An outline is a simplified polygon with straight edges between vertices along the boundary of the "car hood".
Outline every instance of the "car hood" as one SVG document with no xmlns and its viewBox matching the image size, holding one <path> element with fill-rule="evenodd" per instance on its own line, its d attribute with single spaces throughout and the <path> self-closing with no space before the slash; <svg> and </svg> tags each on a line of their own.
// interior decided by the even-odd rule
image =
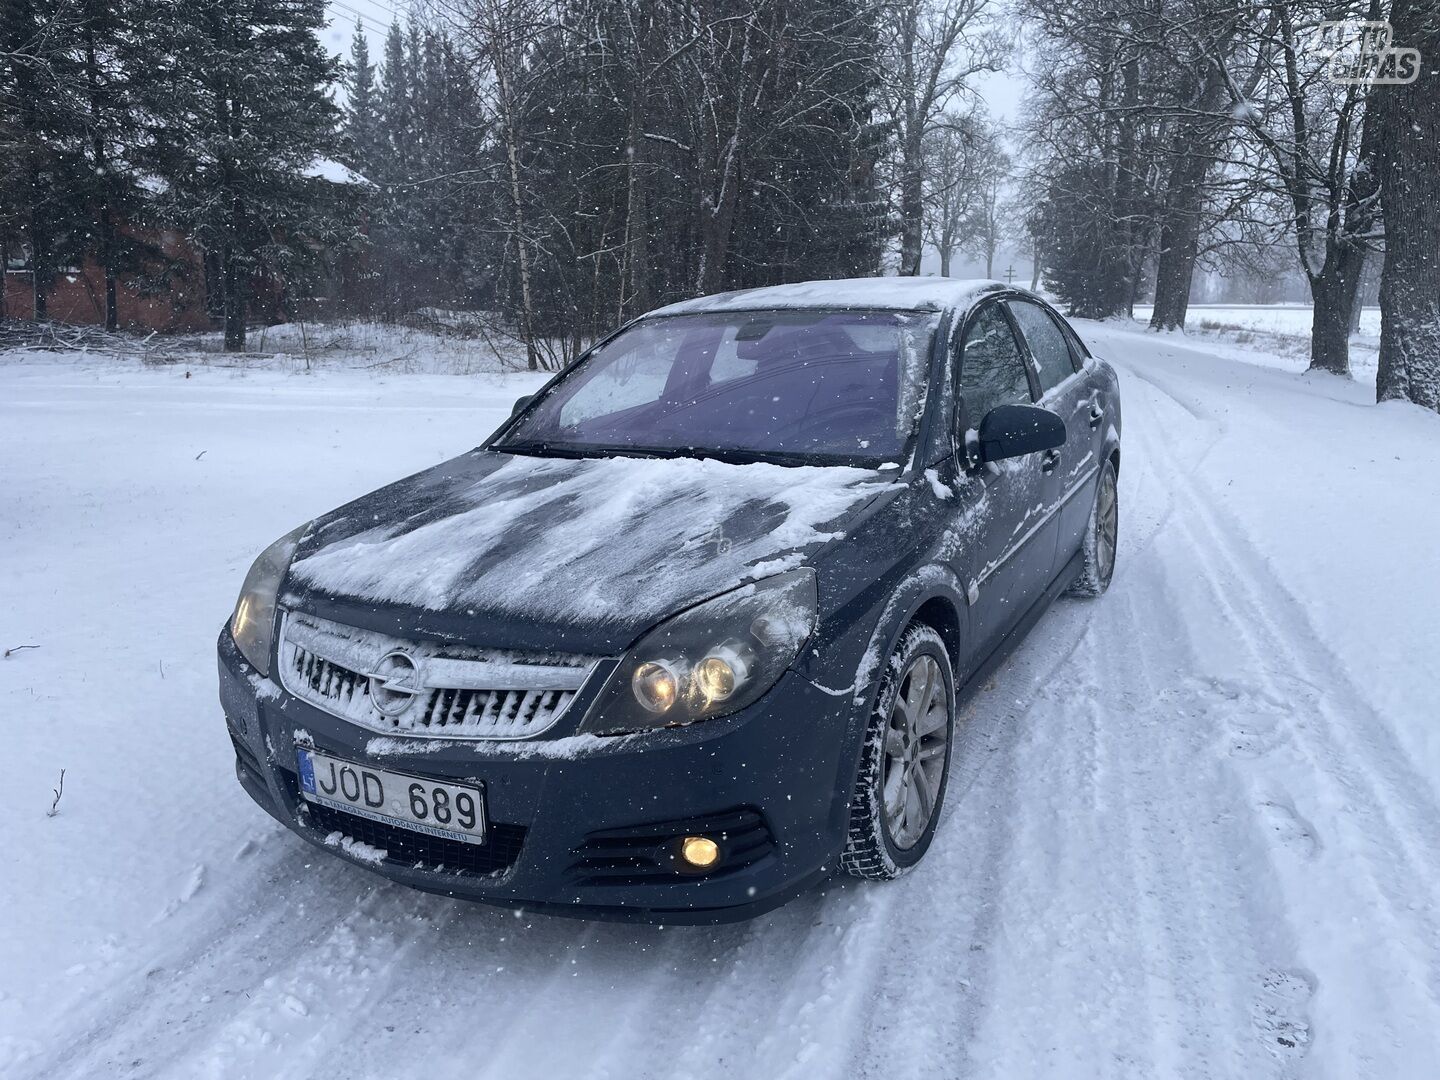
<svg viewBox="0 0 1440 1080">
<path fill-rule="evenodd" d="M 417 629 L 445 624 L 444 636 L 462 635 L 476 644 L 614 653 L 665 617 L 727 589 L 796 567 L 844 530 L 846 521 L 876 495 L 896 486 L 874 471 L 847 467 L 786 467 L 770 464 L 731 464 L 708 459 L 570 458 L 528 457 L 481 449 L 383 488 L 316 520 L 303 538 L 287 581 L 285 602 L 333 616 L 338 608 L 389 610 L 392 627 L 397 608 L 412 614 Z"/>
</svg>

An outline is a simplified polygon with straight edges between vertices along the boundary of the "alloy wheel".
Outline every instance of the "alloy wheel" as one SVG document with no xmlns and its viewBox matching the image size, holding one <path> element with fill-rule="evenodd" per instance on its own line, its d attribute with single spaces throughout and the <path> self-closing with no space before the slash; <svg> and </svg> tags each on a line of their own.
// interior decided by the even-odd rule
<svg viewBox="0 0 1440 1080">
<path fill-rule="evenodd" d="M 898 848 L 909 849 L 923 836 L 934 812 L 944 777 L 950 726 L 950 700 L 937 660 L 924 653 L 912 660 L 902 678 L 892 706 L 885 734 L 882 798 L 886 823 L 892 840 Z"/>
<path fill-rule="evenodd" d="M 1101 581 L 1108 584 L 1114 570 L 1118 532 L 1118 504 L 1115 473 L 1107 467 L 1102 472 L 1096 515 L 1096 543 L 1097 565 Z"/>
</svg>

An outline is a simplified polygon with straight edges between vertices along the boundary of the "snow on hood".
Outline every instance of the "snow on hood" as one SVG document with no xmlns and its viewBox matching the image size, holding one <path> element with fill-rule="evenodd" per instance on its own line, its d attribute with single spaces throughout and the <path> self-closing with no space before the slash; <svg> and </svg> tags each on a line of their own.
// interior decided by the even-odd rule
<svg viewBox="0 0 1440 1080">
<path fill-rule="evenodd" d="M 845 517 L 892 484 L 873 471 L 847 467 L 785 467 L 769 464 L 731 464 L 702 459 L 541 458 L 477 450 L 372 494 L 317 521 L 291 568 L 291 582 L 332 596 L 486 615 L 523 614 L 540 620 L 644 628 L 675 612 L 734 586 L 793 568 L 840 531 Z"/>
</svg>

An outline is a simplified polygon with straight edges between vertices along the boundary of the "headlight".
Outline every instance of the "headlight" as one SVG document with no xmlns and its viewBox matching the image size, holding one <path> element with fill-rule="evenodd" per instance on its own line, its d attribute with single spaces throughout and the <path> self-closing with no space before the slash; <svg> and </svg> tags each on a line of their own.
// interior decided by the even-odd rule
<svg viewBox="0 0 1440 1080">
<path fill-rule="evenodd" d="M 254 562 L 246 576 L 229 625 L 232 638 L 245 659 L 263 675 L 268 677 L 275 622 L 277 592 L 294 556 L 298 541 L 308 527 L 307 523 L 276 541 L 264 550 Z"/>
<path fill-rule="evenodd" d="M 674 616 L 645 636 L 625 655 L 585 717 L 580 730 L 593 733 L 613 733 L 659 728 L 724 715 L 748 706 L 770 689 L 796 657 L 814 630 L 817 606 L 817 589 L 814 570 L 803 568 L 736 589 Z"/>
</svg>

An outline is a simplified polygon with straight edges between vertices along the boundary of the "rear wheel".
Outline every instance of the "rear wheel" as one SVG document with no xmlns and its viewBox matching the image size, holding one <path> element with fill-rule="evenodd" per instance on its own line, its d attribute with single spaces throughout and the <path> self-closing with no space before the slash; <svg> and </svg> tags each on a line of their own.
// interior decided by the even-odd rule
<svg viewBox="0 0 1440 1080">
<path fill-rule="evenodd" d="M 1093 597 L 1103 594 L 1108 588 L 1114 573 L 1118 535 L 1118 495 L 1116 471 L 1112 460 L 1107 460 L 1100 468 L 1095 501 L 1082 548 L 1084 560 L 1083 569 L 1069 591 L 1071 595 Z"/>
<path fill-rule="evenodd" d="M 932 841 L 947 786 L 955 719 L 955 693 L 950 660 L 941 637 L 928 625 L 914 623 L 903 633 L 889 659 L 868 728 L 855 790 L 851 800 L 849 833 L 841 861 L 848 873 L 867 879 L 892 879 L 920 861 Z"/>
</svg>

